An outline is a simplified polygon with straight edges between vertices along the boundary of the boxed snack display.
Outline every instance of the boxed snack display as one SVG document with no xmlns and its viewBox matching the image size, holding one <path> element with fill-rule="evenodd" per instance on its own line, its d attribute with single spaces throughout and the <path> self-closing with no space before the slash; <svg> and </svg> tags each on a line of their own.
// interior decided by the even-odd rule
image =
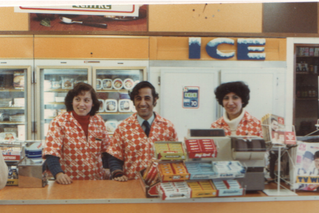
<svg viewBox="0 0 319 213">
<path fill-rule="evenodd" d="M 158 166 L 158 169 L 160 176 L 161 181 L 165 182 L 168 181 L 179 181 L 188 180 L 190 176 L 183 162 L 177 162 L 165 163 L 161 162 Z"/>
<path fill-rule="evenodd" d="M 0 107 L 11 107 L 12 105 L 12 98 L 1 98 L 0 101 Z"/>
<path fill-rule="evenodd" d="M 154 147 L 156 158 L 160 160 L 181 160 L 186 159 L 186 154 L 182 145 L 182 142 L 163 141 L 158 141 L 154 143 Z"/>
<path fill-rule="evenodd" d="M 224 196 L 240 196 L 244 194 L 244 190 L 241 186 L 237 180 L 213 180 L 213 182 L 215 186 L 218 191 L 218 195 L 219 197 Z"/>
<path fill-rule="evenodd" d="M 12 141 L 16 139 L 16 133 L 14 132 L 1 132 L 0 135 L 0 141 Z"/>
<path fill-rule="evenodd" d="M 161 183 L 158 185 L 158 189 L 159 193 L 162 198 L 162 200 L 168 200 L 181 199 L 185 199 L 190 198 L 191 190 L 188 186 L 186 182 L 185 181 L 183 182 L 169 182 Z"/>
<path fill-rule="evenodd" d="M 117 112 L 117 100 L 115 99 L 108 99 L 104 101 L 105 112 Z"/>
<path fill-rule="evenodd" d="M 191 190 L 191 198 L 208 197 L 216 197 L 218 194 L 218 192 L 216 188 L 211 180 L 206 180 L 202 181 L 195 181 L 187 182 L 187 183 Z"/>
<path fill-rule="evenodd" d="M 152 159 L 148 166 L 145 170 L 143 175 L 143 179 L 146 184 L 148 185 L 152 185 L 159 181 L 158 164 L 158 162 L 156 160 Z"/>
<path fill-rule="evenodd" d="M 217 157 L 217 149 L 213 139 L 187 139 L 189 140 L 185 140 L 186 148 L 187 146 L 188 157 L 191 158 L 213 158 Z"/>
<path fill-rule="evenodd" d="M 0 151 L 1 151 L 5 161 L 16 161 L 20 160 L 21 150 L 21 148 L 19 147 L 0 147 Z"/>
<path fill-rule="evenodd" d="M 123 82 L 120 78 L 116 78 L 115 80 L 114 78 L 112 85 L 114 89 L 119 90 L 123 88 Z"/>
<path fill-rule="evenodd" d="M 213 166 L 213 171 L 217 173 L 216 174 L 217 178 L 241 178 L 245 176 L 246 171 L 245 169 L 239 161 L 214 161 L 212 162 Z"/>
<path fill-rule="evenodd" d="M 103 90 L 108 90 L 112 89 L 112 80 L 110 79 L 103 79 L 102 82 L 102 86 Z"/>
<path fill-rule="evenodd" d="M 24 72 L 22 71 L 15 71 L 14 74 L 13 81 L 13 85 L 15 89 L 24 89 Z"/>
<path fill-rule="evenodd" d="M 145 193 L 145 196 L 148 198 L 155 198 L 159 197 L 159 195 L 157 187 L 160 183 L 161 182 L 157 180 L 150 184 L 149 185 L 145 183 L 143 176 L 144 176 L 146 169 L 142 170 L 143 171 L 138 172 L 138 176 L 140 181 L 140 183 Z"/>
<path fill-rule="evenodd" d="M 127 99 L 123 99 L 119 100 L 119 112 L 131 112 L 131 100 Z"/>
<path fill-rule="evenodd" d="M 212 179 L 217 177 L 217 175 L 213 170 L 212 161 L 202 162 L 188 161 L 190 162 L 185 162 L 186 167 L 190 175 L 190 180 L 197 180 L 202 179 L 200 180 L 207 179 Z"/>
</svg>

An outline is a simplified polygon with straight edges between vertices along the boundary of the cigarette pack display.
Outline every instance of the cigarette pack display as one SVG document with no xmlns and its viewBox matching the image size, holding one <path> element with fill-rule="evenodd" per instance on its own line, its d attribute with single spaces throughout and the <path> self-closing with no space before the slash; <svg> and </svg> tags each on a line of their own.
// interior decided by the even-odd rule
<svg viewBox="0 0 319 213">
<path fill-rule="evenodd" d="M 168 200 L 181 199 L 185 199 L 190 198 L 191 190 L 188 186 L 186 182 L 185 181 L 183 182 L 169 182 L 161 183 L 158 185 L 158 189 L 159 193 L 162 198 L 162 200 Z"/>
<path fill-rule="evenodd" d="M 181 181 L 188 180 L 190 176 L 190 175 L 188 172 L 186 167 L 183 162 L 178 162 L 166 163 L 160 162 L 158 166 L 159 174 L 160 174 L 160 178 L 162 182 L 173 181 Z"/>
<path fill-rule="evenodd" d="M 109 134 L 113 134 L 117 127 L 118 123 L 118 121 L 116 120 L 111 119 L 111 120 L 106 121 L 105 123 L 106 129 L 108 133 Z"/>
<path fill-rule="evenodd" d="M 98 99 L 98 100 L 100 104 L 99 108 L 99 112 L 104 112 L 104 100 L 102 99 Z"/>
<path fill-rule="evenodd" d="M 25 115 L 23 114 L 17 114 L 15 115 L 9 116 L 9 121 L 21 122 L 25 121 Z"/>
<path fill-rule="evenodd" d="M 24 89 L 24 81 L 25 83 L 24 76 L 24 72 L 22 71 L 16 71 L 15 73 L 14 71 L 13 84 L 14 88 L 17 89 Z"/>
<path fill-rule="evenodd" d="M 74 83 L 73 79 L 69 77 L 63 77 L 62 84 L 62 89 L 73 89 Z"/>
<path fill-rule="evenodd" d="M 211 161 L 204 162 L 200 162 L 188 161 L 190 162 L 185 162 L 186 167 L 190 175 L 190 180 L 200 180 L 217 178 L 217 175 L 213 170 Z"/>
<path fill-rule="evenodd" d="M 105 112 L 117 112 L 117 100 L 115 99 L 108 99 L 104 101 L 104 108 Z"/>
<path fill-rule="evenodd" d="M 213 171 L 216 172 L 217 178 L 243 178 L 245 175 L 246 171 L 245 169 L 239 161 L 214 161 L 212 162 L 213 166 Z"/>
<path fill-rule="evenodd" d="M 244 194 L 244 190 L 241 186 L 237 180 L 213 180 L 213 183 L 215 187 L 218 191 L 218 196 L 240 196 Z"/>
<path fill-rule="evenodd" d="M 120 78 L 116 78 L 115 80 L 114 78 L 112 85 L 114 89 L 119 90 L 123 88 L 123 82 Z"/>
<path fill-rule="evenodd" d="M 187 183 L 191 190 L 191 198 L 208 197 L 216 197 L 218 194 L 218 192 L 213 183 L 211 180 L 207 180 L 203 181 L 195 181 L 187 182 Z"/>
<path fill-rule="evenodd" d="M 217 156 L 217 149 L 213 139 L 187 139 L 189 140 L 185 140 L 185 142 L 189 158 L 216 158 Z"/>
<path fill-rule="evenodd" d="M 149 185 L 146 184 L 143 177 L 146 170 L 145 169 L 139 172 L 138 173 L 139 181 L 144 191 L 146 197 L 149 198 L 155 198 L 159 197 L 159 195 L 157 187 L 160 183 L 159 181 L 155 181 Z"/>
<path fill-rule="evenodd" d="M 162 160 L 182 160 L 186 159 L 186 154 L 182 145 L 182 142 L 163 141 L 158 141 L 154 143 L 154 148 L 156 156 L 157 159 Z"/>
<path fill-rule="evenodd" d="M 112 79 L 103 79 L 102 82 L 102 86 L 103 90 L 111 90 L 112 88 Z"/>
<path fill-rule="evenodd" d="M 120 100 L 119 101 L 119 111 L 122 112 L 131 112 L 131 100 L 127 99 L 122 99 Z"/>
<path fill-rule="evenodd" d="M 134 81 L 132 79 L 128 78 L 124 80 L 124 88 L 128 90 L 131 90 L 134 86 Z"/>
</svg>

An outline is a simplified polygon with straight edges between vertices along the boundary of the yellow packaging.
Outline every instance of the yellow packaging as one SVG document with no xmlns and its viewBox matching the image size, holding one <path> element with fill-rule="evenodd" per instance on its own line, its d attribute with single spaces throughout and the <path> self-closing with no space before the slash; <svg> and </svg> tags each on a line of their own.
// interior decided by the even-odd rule
<svg viewBox="0 0 319 213">
<path fill-rule="evenodd" d="M 160 141 L 154 143 L 154 149 L 156 154 L 156 158 L 162 160 L 182 160 L 186 159 L 186 154 L 182 145 L 182 142 L 161 141 Z"/>
<path fill-rule="evenodd" d="M 159 163 L 159 171 L 161 179 L 163 182 L 170 181 L 175 181 L 188 180 L 190 176 L 190 174 L 188 173 L 186 168 L 184 164 L 182 162 L 180 163 Z"/>
<path fill-rule="evenodd" d="M 200 181 L 188 182 L 188 184 L 191 189 L 191 198 L 204 197 L 216 197 L 217 195 L 217 190 L 213 184 L 211 180 L 206 180 L 208 181 Z"/>
</svg>

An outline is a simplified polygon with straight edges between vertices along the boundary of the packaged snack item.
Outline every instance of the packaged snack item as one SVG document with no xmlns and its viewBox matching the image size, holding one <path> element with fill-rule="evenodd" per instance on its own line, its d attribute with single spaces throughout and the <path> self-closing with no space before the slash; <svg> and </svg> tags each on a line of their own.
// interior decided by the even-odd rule
<svg viewBox="0 0 319 213">
<path fill-rule="evenodd" d="M 17 115 L 13 115 L 9 116 L 9 121 L 14 121 L 21 122 L 25 121 L 25 115 L 23 114 L 15 114 Z"/>
<path fill-rule="evenodd" d="M 115 130 L 116 129 L 118 124 L 117 120 L 109 120 L 105 122 L 106 129 L 108 133 L 109 134 L 113 134 Z"/>
<path fill-rule="evenodd" d="M 103 86 L 103 90 L 108 90 L 112 89 L 112 80 L 110 79 L 103 79 L 102 84 Z"/>
<path fill-rule="evenodd" d="M 24 72 L 22 71 L 16 71 L 14 72 L 13 85 L 15 89 L 24 89 L 24 81 L 25 83 Z"/>
<path fill-rule="evenodd" d="M 217 157 L 217 149 L 213 139 L 187 139 L 189 140 L 185 140 L 186 148 L 187 146 L 188 157 L 191 158 L 213 158 Z"/>
<path fill-rule="evenodd" d="M 217 177 L 220 178 L 243 178 L 245 175 L 246 171 L 245 169 L 239 161 L 214 161 L 213 164 L 213 171 L 216 172 Z"/>
<path fill-rule="evenodd" d="M 123 88 L 123 81 L 119 78 L 117 78 L 113 80 L 113 88 L 117 90 L 119 90 Z"/>
<path fill-rule="evenodd" d="M 119 111 L 122 112 L 131 112 L 131 100 L 127 99 L 121 99 L 123 100 L 119 100 Z"/>
<path fill-rule="evenodd" d="M 164 183 L 160 183 L 158 186 L 158 190 L 162 198 L 162 200 L 168 200 L 181 199 L 185 199 L 190 198 L 191 190 L 188 186 L 186 182 L 166 182 Z"/>
<path fill-rule="evenodd" d="M 51 80 L 51 88 L 54 89 L 60 89 L 62 86 L 61 77 L 56 75 L 57 76 L 54 76 Z"/>
<path fill-rule="evenodd" d="M 191 189 L 191 198 L 202 197 L 216 197 L 218 193 L 217 189 L 216 188 L 211 180 L 207 180 L 203 181 L 197 181 L 187 182 L 188 185 Z"/>
<path fill-rule="evenodd" d="M 163 141 L 158 141 L 154 143 L 154 145 L 155 155 L 157 159 L 164 160 L 181 160 L 186 159 L 186 154 L 182 145 L 182 142 Z"/>
<path fill-rule="evenodd" d="M 1 133 L 0 134 L 0 141 L 12 141 L 16 139 L 16 133 L 14 132 L 3 132 Z"/>
<path fill-rule="evenodd" d="M 162 182 L 171 181 L 177 181 L 188 180 L 190 176 L 183 162 L 179 162 L 165 163 L 160 162 L 158 168 L 160 177 Z"/>
<path fill-rule="evenodd" d="M 101 90 L 103 86 L 102 85 L 102 79 L 96 79 L 96 88 L 97 90 Z"/>
<path fill-rule="evenodd" d="M 240 196 L 244 194 L 244 190 L 241 186 L 237 180 L 213 180 L 213 183 L 215 187 L 218 191 L 218 196 Z"/>
<path fill-rule="evenodd" d="M 128 90 L 131 90 L 134 86 L 135 85 L 133 80 L 129 78 L 128 78 L 124 80 L 124 88 Z"/>
<path fill-rule="evenodd" d="M 190 179 L 193 180 L 197 180 L 202 179 L 200 180 L 207 179 L 212 179 L 217 177 L 216 173 L 213 170 L 212 166 L 212 162 L 208 161 L 207 162 L 203 162 L 189 161 L 190 162 L 185 162 L 185 165 L 190 175 Z"/>
<path fill-rule="evenodd" d="M 68 77 L 63 77 L 62 84 L 62 89 L 73 89 L 74 84 L 73 86 L 73 84 L 74 82 L 72 78 Z"/>
<path fill-rule="evenodd" d="M 104 112 L 104 100 L 102 99 L 98 99 L 98 100 L 100 104 L 99 108 L 99 112 Z"/>
<path fill-rule="evenodd" d="M 104 106 L 105 112 L 117 112 L 117 100 L 115 99 L 107 99 L 106 101 L 105 99 Z"/>
</svg>

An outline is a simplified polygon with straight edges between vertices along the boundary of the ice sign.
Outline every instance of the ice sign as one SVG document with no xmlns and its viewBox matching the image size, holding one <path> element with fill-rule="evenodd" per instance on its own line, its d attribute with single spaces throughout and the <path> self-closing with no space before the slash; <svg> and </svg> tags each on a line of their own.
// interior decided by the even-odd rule
<svg viewBox="0 0 319 213">
<path fill-rule="evenodd" d="M 183 91 L 183 108 L 195 109 L 199 107 L 199 87 L 197 86 L 184 86 Z"/>
</svg>

